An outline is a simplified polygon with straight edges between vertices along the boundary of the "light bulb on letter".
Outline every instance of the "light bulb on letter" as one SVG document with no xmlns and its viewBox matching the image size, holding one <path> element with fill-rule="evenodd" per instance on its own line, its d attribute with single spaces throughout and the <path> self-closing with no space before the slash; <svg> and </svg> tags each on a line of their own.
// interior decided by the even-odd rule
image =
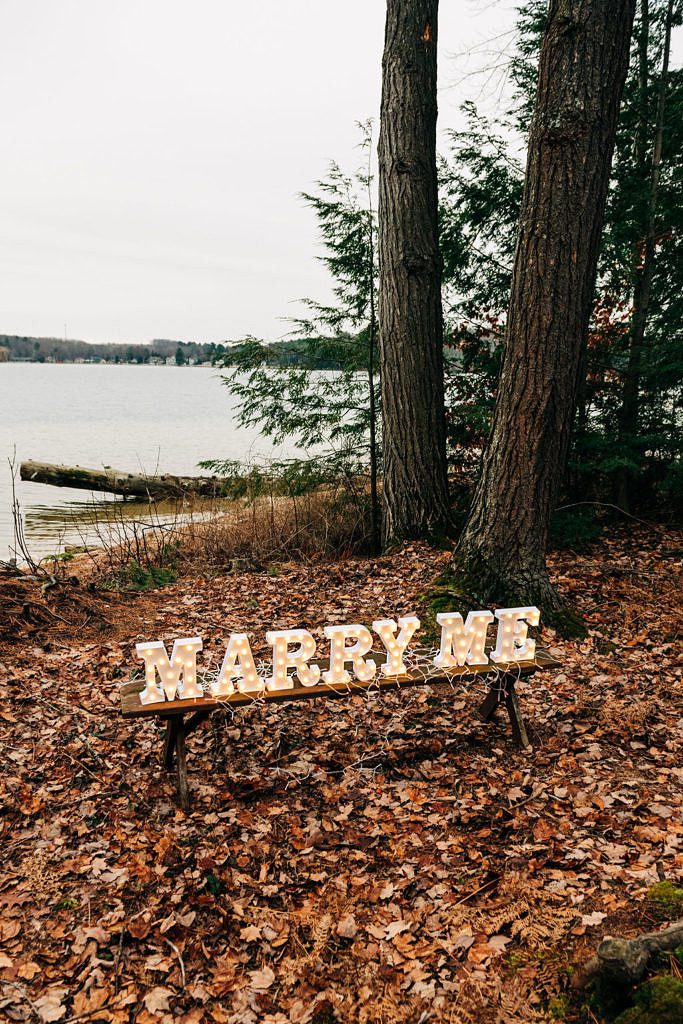
<svg viewBox="0 0 683 1024">
<path fill-rule="evenodd" d="M 202 641 L 200 637 L 175 640 L 170 661 L 164 643 L 160 641 L 136 644 L 136 652 L 145 664 L 145 672 L 146 686 L 140 697 L 141 702 L 145 704 L 163 701 L 165 695 L 166 700 L 171 701 L 177 699 L 196 699 L 202 697 L 203 693 L 197 682 L 196 673 L 196 653 L 202 650 Z M 163 695 L 156 682 L 157 671 L 162 683 Z"/>
<path fill-rule="evenodd" d="M 222 697 L 233 695 L 236 685 L 239 692 L 252 692 L 262 690 L 262 684 L 257 672 L 247 635 L 242 633 L 230 635 L 221 669 L 218 678 L 210 686 L 211 696 Z"/>
<path fill-rule="evenodd" d="M 300 683 L 304 686 L 315 686 L 320 680 L 320 668 L 316 665 L 307 664 L 315 654 L 316 645 L 313 636 L 306 629 L 290 629 L 292 630 L 273 631 L 266 633 L 266 640 L 273 648 L 273 675 L 265 682 L 268 690 L 292 689 L 295 683 L 288 675 L 288 669 L 293 667 Z M 296 649 L 290 650 L 291 644 L 299 644 Z"/>
<path fill-rule="evenodd" d="M 442 628 L 440 650 L 434 659 L 434 664 L 439 667 L 471 665 L 484 665 L 488 663 L 485 647 L 488 625 L 495 619 L 491 611 L 475 611 L 469 613 L 464 624 L 461 615 L 456 613 L 440 613 L 436 615 L 437 622 Z"/>
</svg>

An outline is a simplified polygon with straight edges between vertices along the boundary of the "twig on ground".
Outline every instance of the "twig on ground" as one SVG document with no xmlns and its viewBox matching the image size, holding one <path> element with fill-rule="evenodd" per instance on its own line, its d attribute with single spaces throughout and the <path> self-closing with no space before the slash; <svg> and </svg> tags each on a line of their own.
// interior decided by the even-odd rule
<svg viewBox="0 0 683 1024">
<path fill-rule="evenodd" d="M 181 986 L 184 991 L 186 984 L 186 979 L 184 962 L 179 949 L 172 941 L 165 937 L 166 944 L 167 943 L 175 953 L 178 959 L 181 975 Z"/>
</svg>

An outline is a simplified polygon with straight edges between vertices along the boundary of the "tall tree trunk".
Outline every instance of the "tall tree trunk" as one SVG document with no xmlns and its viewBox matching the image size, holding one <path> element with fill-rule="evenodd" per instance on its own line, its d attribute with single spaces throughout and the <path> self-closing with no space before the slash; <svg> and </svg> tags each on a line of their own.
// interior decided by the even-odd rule
<svg viewBox="0 0 683 1024">
<path fill-rule="evenodd" d="M 379 553 L 381 547 L 380 536 L 380 509 L 378 487 L 377 403 L 375 394 L 377 331 L 375 261 L 375 234 L 373 214 L 372 177 L 372 131 L 369 127 L 367 179 L 368 219 L 368 265 L 369 323 L 368 370 L 369 396 L 370 485 L 371 511 L 371 547 L 373 555 Z"/>
<path fill-rule="evenodd" d="M 377 421 L 375 386 L 375 370 L 377 323 L 375 304 L 374 255 L 374 231 L 372 221 L 372 206 L 370 205 L 369 267 L 370 277 L 369 291 L 370 299 L 369 347 L 368 356 L 369 406 L 370 462 L 371 516 L 371 543 L 373 555 L 380 552 L 380 510 L 378 492 Z"/>
<path fill-rule="evenodd" d="M 388 0 L 383 61 L 381 116 L 379 143 L 379 244 L 380 278 L 379 299 L 380 361 L 383 437 L 384 542 L 419 537 L 444 531 L 449 522 L 443 378 L 443 328 L 441 298 L 441 259 L 438 244 L 436 143 L 437 24 L 438 0 Z"/>
<path fill-rule="evenodd" d="M 466 568 L 474 595 L 483 600 L 534 603 L 558 619 L 563 605 L 548 580 L 545 559 L 549 521 L 566 464 L 582 349 L 585 344 L 594 293 L 598 253 L 620 102 L 627 70 L 635 0 L 550 0 L 548 19 L 541 50 L 535 107 L 530 131 L 526 175 L 508 313 L 506 340 L 493 425 L 471 511 L 454 561 Z"/>
<path fill-rule="evenodd" d="M 638 433 L 639 413 L 639 394 L 644 341 L 649 311 L 651 290 L 655 267 L 659 186 L 662 153 L 663 131 L 674 0 L 668 0 L 665 19 L 662 64 L 658 88 L 649 184 L 642 238 L 638 240 L 633 293 L 633 309 L 629 334 L 628 362 L 624 383 L 620 421 L 620 435 L 627 451 Z M 639 88 L 644 92 L 639 122 L 638 157 L 640 167 L 645 163 L 647 143 L 647 49 L 649 29 L 649 16 L 647 0 L 643 0 L 641 19 L 641 36 L 639 48 L 640 72 Z M 618 476 L 617 502 L 627 510 L 631 505 L 632 473 L 625 468 Z"/>
</svg>

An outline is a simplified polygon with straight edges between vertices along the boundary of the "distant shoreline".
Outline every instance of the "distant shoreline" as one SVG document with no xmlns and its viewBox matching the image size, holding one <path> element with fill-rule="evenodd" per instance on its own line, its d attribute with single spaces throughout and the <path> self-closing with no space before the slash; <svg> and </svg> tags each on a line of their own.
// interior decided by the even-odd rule
<svg viewBox="0 0 683 1024">
<path fill-rule="evenodd" d="M 240 365 L 240 358 L 256 349 L 262 349 L 265 363 L 275 367 L 295 367 L 309 369 L 339 369 L 328 359 L 319 359 L 309 346 L 314 340 L 327 342 L 331 339 L 290 338 L 269 342 L 251 337 L 220 342 L 187 342 L 164 339 L 156 339 L 144 344 L 91 343 L 73 339 L 45 338 L 0 334 L 0 364 L 8 362 L 22 363 L 178 366 L 193 366 L 227 368 Z"/>
<path fill-rule="evenodd" d="M 0 359 L 0 366 L 13 364 L 28 365 L 87 365 L 163 367 L 186 368 L 213 368 L 218 369 L 227 368 L 234 364 L 226 363 L 194 362 L 178 363 L 174 360 L 168 361 L 152 361 L 140 362 L 136 360 L 112 360 L 93 358 L 95 359 L 59 359 L 49 358 L 41 359 L 14 358 L 10 359 Z"/>
</svg>

